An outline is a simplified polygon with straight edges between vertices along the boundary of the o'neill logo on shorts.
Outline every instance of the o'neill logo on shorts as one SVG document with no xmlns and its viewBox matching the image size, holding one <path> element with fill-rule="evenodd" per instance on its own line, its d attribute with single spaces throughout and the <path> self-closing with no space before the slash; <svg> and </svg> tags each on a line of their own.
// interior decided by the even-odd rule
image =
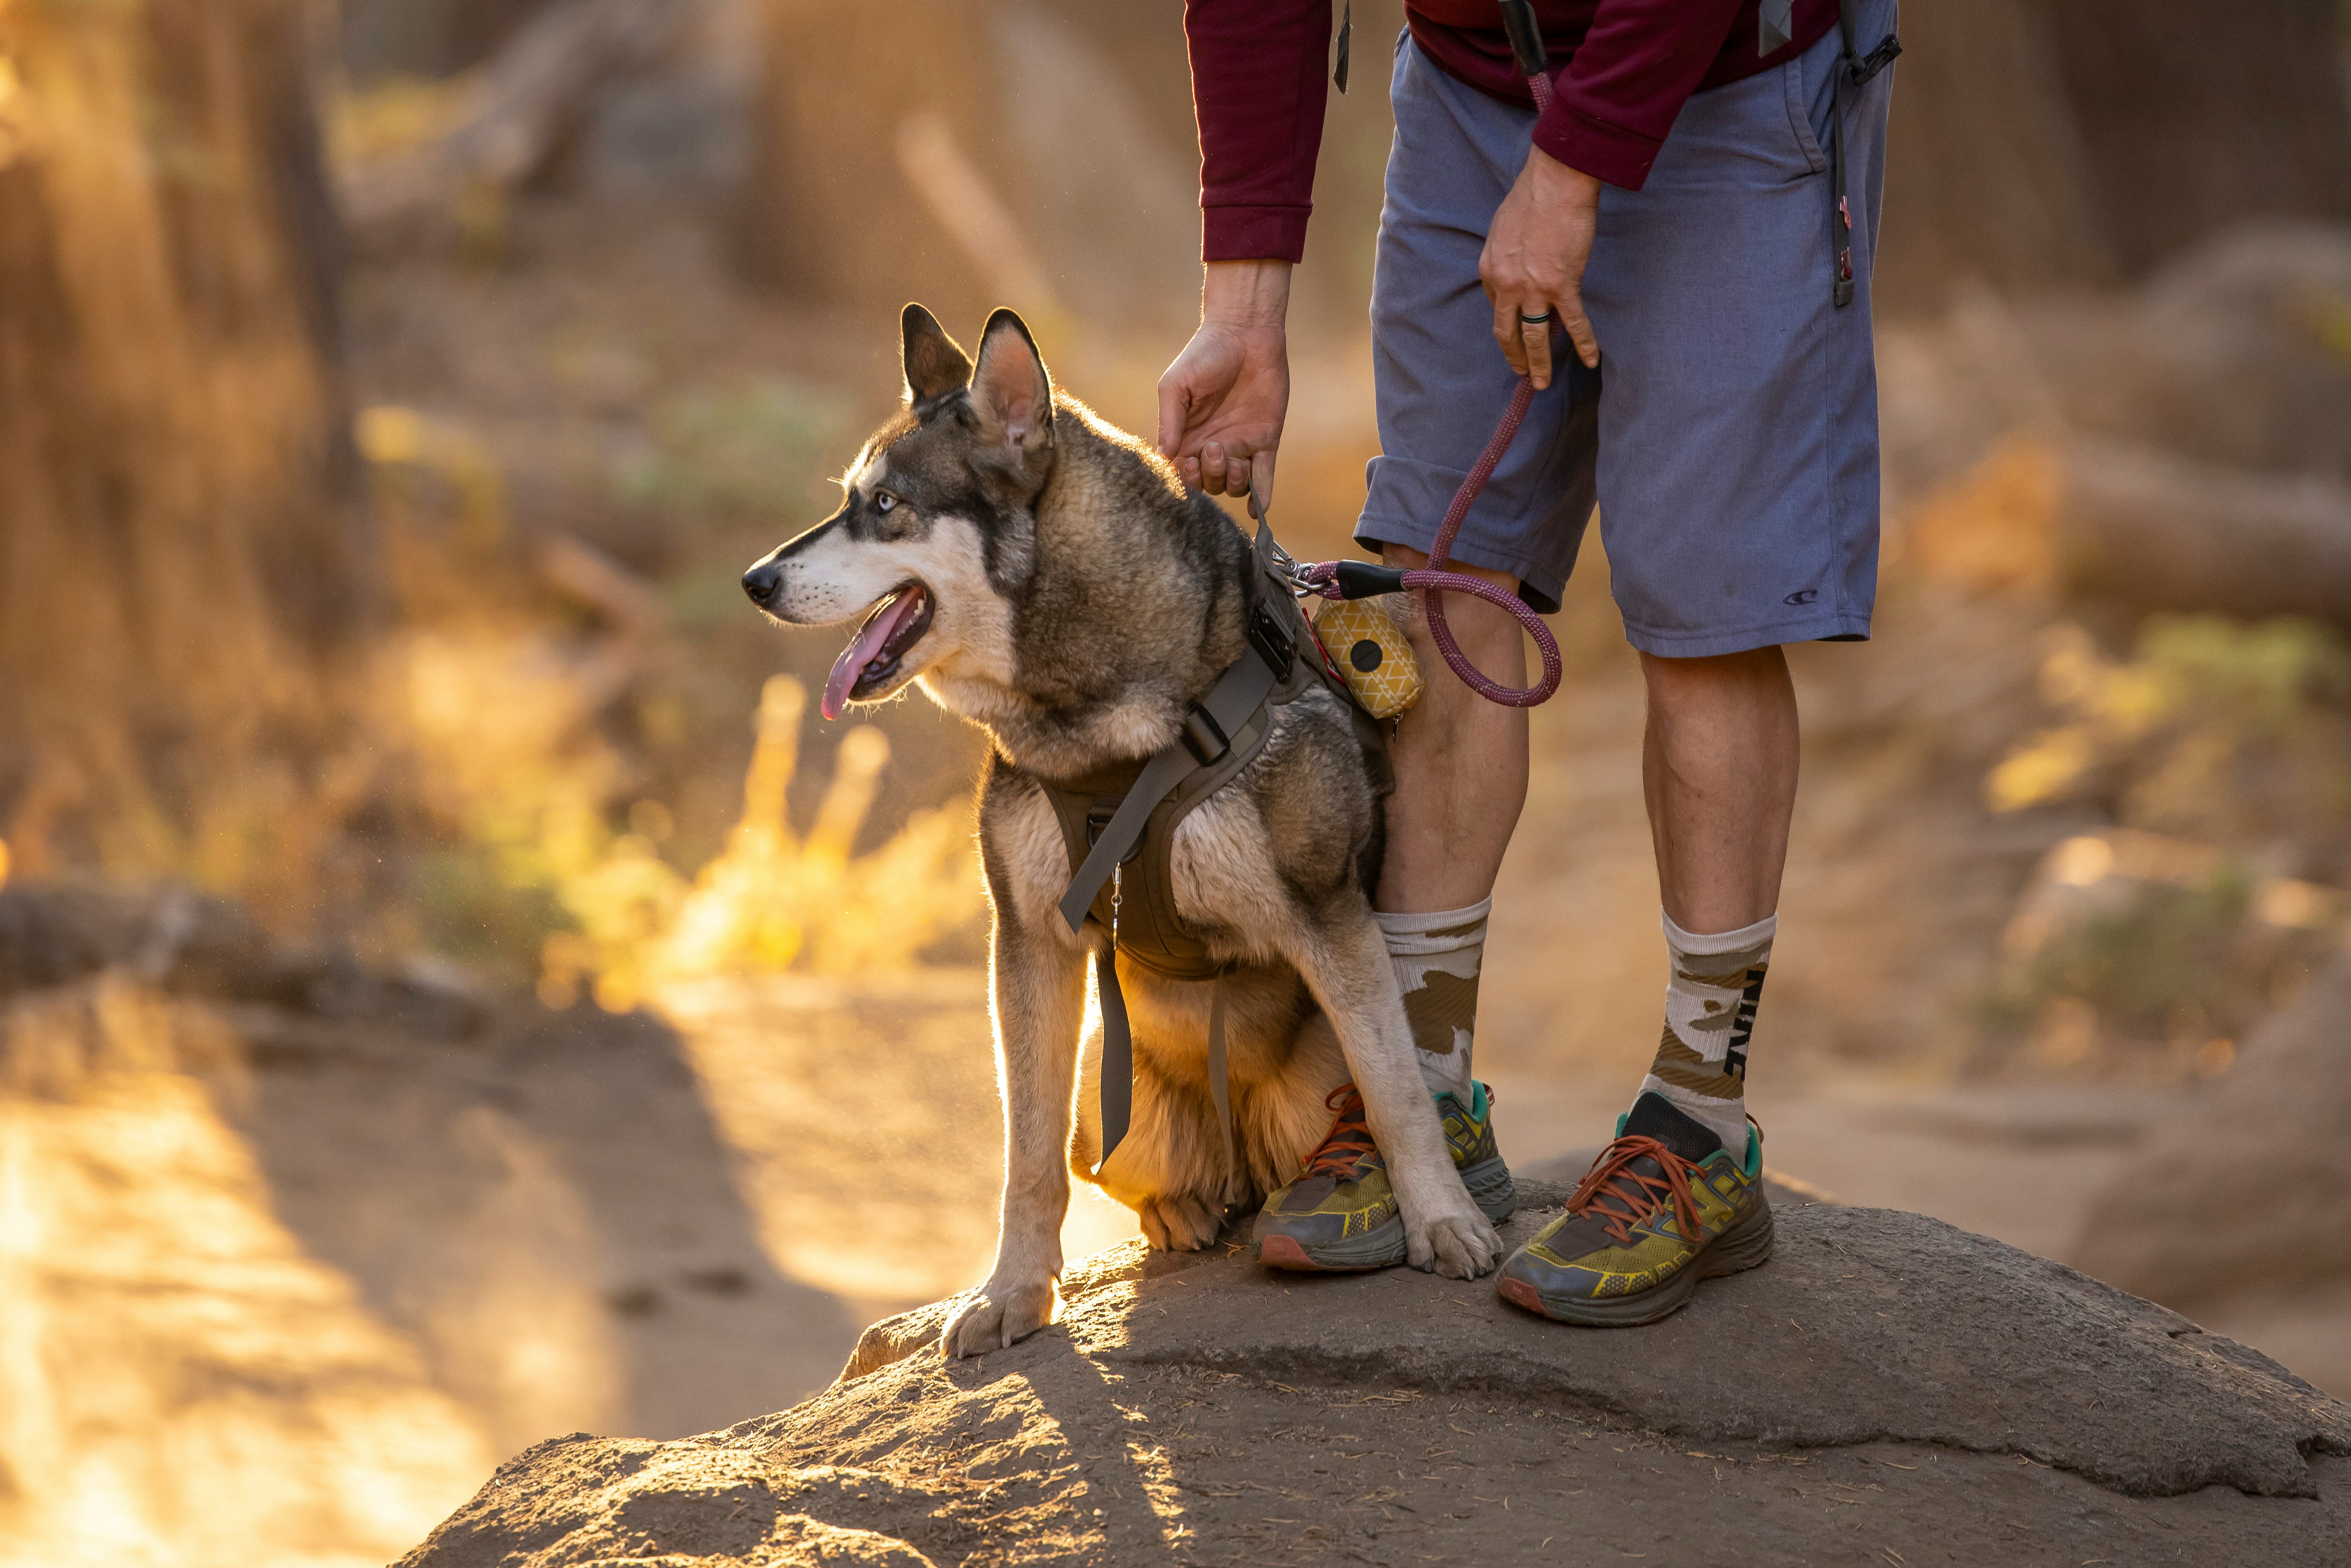
<svg viewBox="0 0 2351 1568">
<path fill-rule="evenodd" d="M 1801 606 L 1812 604 L 1817 600 L 1818 589 L 1807 589 L 1790 594 L 1783 599 L 1783 603 L 1792 606 Z"/>
</svg>

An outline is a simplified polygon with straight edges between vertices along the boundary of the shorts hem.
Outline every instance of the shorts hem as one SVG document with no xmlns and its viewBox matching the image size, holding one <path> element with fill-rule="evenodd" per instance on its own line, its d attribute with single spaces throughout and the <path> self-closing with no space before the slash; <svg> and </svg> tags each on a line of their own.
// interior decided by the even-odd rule
<svg viewBox="0 0 2351 1568">
<path fill-rule="evenodd" d="M 1558 614 L 1567 576 L 1528 556 L 1476 538 L 1458 538 L 1450 553 L 1454 561 L 1487 570 L 1510 572 L 1520 583 L 1520 597 L 1541 614 Z M 1365 516 L 1360 517 L 1353 536 L 1357 544 L 1376 552 L 1377 544 L 1395 543 L 1429 554 L 1435 541 L 1437 528 L 1415 520 Z"/>
<path fill-rule="evenodd" d="M 1872 631 L 1868 615 L 1835 614 L 1819 615 L 1740 631 L 1721 632 L 1667 632 L 1638 626 L 1625 619 L 1626 640 L 1637 650 L 1658 657 L 1692 658 L 1719 656 L 1787 643 L 1825 640 L 1868 641 Z"/>
</svg>

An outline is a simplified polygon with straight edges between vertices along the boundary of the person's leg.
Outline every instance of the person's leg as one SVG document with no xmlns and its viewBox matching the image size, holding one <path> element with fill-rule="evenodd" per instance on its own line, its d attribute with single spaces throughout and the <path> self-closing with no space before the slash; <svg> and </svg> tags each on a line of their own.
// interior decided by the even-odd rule
<svg viewBox="0 0 2351 1568">
<path fill-rule="evenodd" d="M 1516 378 L 1494 346 L 1478 269 L 1484 230 L 1525 159 L 1532 112 L 1489 98 L 1439 71 L 1401 38 L 1392 89 L 1395 129 L 1376 254 L 1372 307 L 1374 377 L 1381 452 L 1372 462 L 1355 539 L 1399 567 L 1424 565 L 1439 521 L 1511 399 Z M 1395 788 L 1385 802 L 1386 849 L 1373 898 L 1430 1091 L 1463 1184 L 1487 1217 L 1499 1222 L 1515 1207 L 1515 1186 L 1495 1140 L 1488 1097 L 1470 1071 L 1477 991 L 1492 883 L 1526 795 L 1528 763 L 1526 716 L 1481 700 L 1446 668 L 1416 612 L 1401 617 L 1426 684 L 1393 736 Z M 1592 508 L 1598 376 L 1576 367 L 1540 395 L 1453 546 L 1453 570 L 1474 571 L 1553 612 Z M 1262 1258 L 1285 1267 L 1363 1268 L 1404 1259 L 1372 1253 L 1361 1239 L 1384 1230 L 1394 1205 L 1380 1157 L 1356 1108 L 1343 1110 L 1304 1177 L 1270 1197 L 1255 1226 Z M 1447 620 L 1464 653 L 1494 679 L 1524 684 L 1524 648 L 1515 620 L 1458 594 L 1447 602 Z"/>
<path fill-rule="evenodd" d="M 1641 657 L 1649 697 L 1643 771 L 1671 964 L 1660 1048 L 1640 1092 L 1658 1093 L 1743 1158 L 1746 1142 L 1744 1081 L 1747 1046 L 1769 961 L 1798 773 L 1798 729 L 1793 689 L 1779 646 L 1708 658 Z"/>
<path fill-rule="evenodd" d="M 1643 757 L 1643 779 L 1665 913 L 1686 930 L 1725 931 L 1758 922 L 1776 910 L 1798 778 L 1798 735 L 1795 696 L 1782 652 L 1777 645 L 1708 658 L 1640 657 L 1649 698 Z"/>
<path fill-rule="evenodd" d="M 1434 1094 L 1453 1093 L 1466 1108 L 1476 1096 L 1471 1067 L 1478 988 L 1492 885 L 1527 795 L 1529 761 L 1527 714 L 1486 701 L 1450 674 L 1416 604 L 1403 626 L 1426 677 L 1423 695 L 1397 722 L 1391 750 L 1396 785 L 1386 804 L 1385 847 L 1374 902 L 1414 1029 L 1424 1079 Z M 1525 684 L 1523 636 L 1514 619 L 1483 601 L 1457 594 L 1446 608 L 1456 643 L 1479 668 L 1508 685 Z M 1409 570 L 1426 565 L 1424 553 L 1392 542 L 1383 547 L 1386 564 Z M 1504 571 L 1464 569 L 1516 591 L 1518 580 Z"/>
<path fill-rule="evenodd" d="M 1426 679 L 1423 695 L 1397 721 L 1391 750 L 1396 785 L 1386 809 L 1386 844 L 1374 904 L 1381 912 L 1416 913 L 1456 909 L 1487 900 L 1525 800 L 1530 772 L 1527 710 L 1489 703 L 1451 674 L 1416 608 L 1403 625 Z M 1445 605 L 1447 624 L 1461 650 L 1479 669 L 1507 686 L 1526 685 L 1524 633 L 1512 616 L 1468 595 L 1451 595 Z M 1409 570 L 1426 566 L 1424 552 L 1390 542 L 1383 549 L 1386 565 Z M 1516 592 L 1519 580 L 1512 574 L 1455 563 L 1451 570 L 1488 580 Z"/>
<path fill-rule="evenodd" d="M 1506 1260 L 1497 1288 L 1506 1300 L 1558 1320 L 1602 1326 L 1649 1322 L 1677 1309 L 1700 1280 L 1757 1266 L 1771 1255 L 1772 1218 L 1761 1177 L 1760 1141 L 1743 1113 L 1747 1049 L 1771 956 L 1797 770 L 1796 710 L 1780 648 L 1790 642 L 1865 639 L 1874 602 L 1877 520 L 1877 438 L 1867 275 L 1889 81 L 1885 76 L 1845 100 L 1858 286 L 1850 305 L 1836 306 L 1826 222 L 1833 200 L 1823 148 L 1841 48 L 1834 29 L 1794 62 L 1690 98 L 1641 191 L 1605 190 L 1583 298 L 1605 357 L 1597 480 L 1613 592 L 1643 664 L 1651 699 L 1644 771 L 1671 965 L 1659 1048 L 1640 1092 L 1565 1210 Z M 1892 25 L 1890 0 L 1859 0 L 1872 41 Z"/>
<path fill-rule="evenodd" d="M 1485 229 L 1525 160 L 1532 113 L 1486 97 L 1426 63 L 1408 42 L 1400 48 L 1394 87 L 1395 133 L 1375 264 L 1373 310 L 1374 389 L 1382 451 L 1372 460 L 1356 538 L 1398 568 L 1424 567 L 1440 521 L 1513 396 L 1517 378 L 1493 346 L 1478 267 Z M 1479 1102 L 1471 1061 L 1477 986 L 1493 880 L 1524 802 L 1528 768 L 1527 715 L 1481 700 L 1446 668 L 1415 602 L 1400 617 L 1426 680 L 1422 697 L 1398 722 L 1392 747 L 1396 786 L 1386 805 L 1386 849 L 1374 896 L 1432 1093 Z M 1555 611 L 1593 507 L 1600 377 L 1578 364 L 1539 395 L 1453 543 L 1451 567 L 1509 589 L 1542 611 Z M 1445 601 L 1452 633 L 1472 663 L 1495 679 L 1521 686 L 1527 678 L 1523 633 L 1509 614 L 1465 595 Z"/>
</svg>

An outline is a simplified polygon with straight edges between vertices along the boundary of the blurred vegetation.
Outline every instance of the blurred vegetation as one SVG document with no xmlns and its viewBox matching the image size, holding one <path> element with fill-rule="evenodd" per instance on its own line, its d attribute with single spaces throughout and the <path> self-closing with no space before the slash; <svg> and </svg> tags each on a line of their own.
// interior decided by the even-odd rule
<svg viewBox="0 0 2351 1568">
<path fill-rule="evenodd" d="M 652 452 L 623 460 L 616 476 L 618 493 L 631 503 L 674 509 L 684 522 L 713 515 L 784 527 L 801 520 L 811 477 L 843 460 L 839 445 L 846 433 L 838 398 L 789 378 L 761 375 L 736 387 L 694 389 L 665 398 L 653 411 L 650 423 L 657 444 Z"/>
<path fill-rule="evenodd" d="M 2234 1060 L 2237 1044 L 2271 1009 L 2291 1002 L 2342 939 L 2333 923 L 2306 925 L 2265 921 L 2258 905 L 2259 880 L 2240 862 L 2225 862 L 2203 879 L 2181 887 L 2149 882 L 2130 889 L 2114 908 L 2091 910 L 1999 980 L 1980 1003 L 1980 1021 L 1992 1057 L 2014 1055 L 2035 1071 L 2102 1073 L 2168 1081 L 2224 1072 Z"/>
<path fill-rule="evenodd" d="M 2121 834 L 2071 839 L 2053 852 L 2010 935 L 2011 961 L 1980 1004 L 1985 1050 L 1995 1060 L 2021 1051 L 2036 1069 L 2122 1071 L 2172 1079 L 2227 1070 L 2239 1039 L 2271 1008 L 2289 999 L 2344 936 L 2340 895 L 2303 877 L 2341 885 L 2351 864 L 2351 648 L 2335 630 L 2296 618 L 2246 624 L 2214 616 L 2154 616 L 2143 622 L 2126 658 L 2108 657 L 2080 625 L 2057 627 L 2041 672 L 2042 695 L 2064 719 L 2020 741 L 1986 777 L 1986 800 L 1997 811 L 2091 809 Z"/>
<path fill-rule="evenodd" d="M 2042 694 L 2064 720 L 2022 741 L 1989 773 L 1987 803 L 2002 813 L 2062 803 L 2095 803 L 2116 823 L 2250 849 L 2291 838 L 2338 879 L 2346 868 L 2346 824 L 2351 822 L 2351 644 L 2331 628 L 2295 618 L 2245 624 L 2213 616 L 2155 616 L 2140 628 L 2128 658 L 2109 658 L 2079 625 L 2056 628 L 2041 675 Z"/>
</svg>

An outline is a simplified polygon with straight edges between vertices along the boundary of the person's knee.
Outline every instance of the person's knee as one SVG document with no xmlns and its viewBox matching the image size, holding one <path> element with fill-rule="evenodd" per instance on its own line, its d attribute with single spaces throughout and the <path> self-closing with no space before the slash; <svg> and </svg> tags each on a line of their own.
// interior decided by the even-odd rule
<svg viewBox="0 0 2351 1568">
<path fill-rule="evenodd" d="M 1444 607 L 1447 622 L 1457 643 L 1478 663 L 1478 654 L 1516 647 L 1522 632 L 1516 619 L 1499 608 L 1463 592 L 1447 596 Z M 1406 612 L 1400 618 L 1405 631 L 1426 671 L 1437 668 L 1437 653 L 1416 599 L 1406 599 Z M 1383 542 L 1383 562 L 1400 570 L 1426 570 L 1429 557 L 1414 548 L 1391 542 Z M 1520 580 L 1510 572 L 1451 562 L 1445 570 L 1482 579 L 1515 594 L 1520 590 Z"/>
<path fill-rule="evenodd" d="M 1786 688 L 1789 680 L 1783 650 L 1777 644 L 1724 654 L 1683 658 L 1663 656 L 1643 652 L 1639 656 L 1652 705 L 1668 706 L 1683 701 L 1708 701 L 1745 693 L 1773 693 Z"/>
</svg>

